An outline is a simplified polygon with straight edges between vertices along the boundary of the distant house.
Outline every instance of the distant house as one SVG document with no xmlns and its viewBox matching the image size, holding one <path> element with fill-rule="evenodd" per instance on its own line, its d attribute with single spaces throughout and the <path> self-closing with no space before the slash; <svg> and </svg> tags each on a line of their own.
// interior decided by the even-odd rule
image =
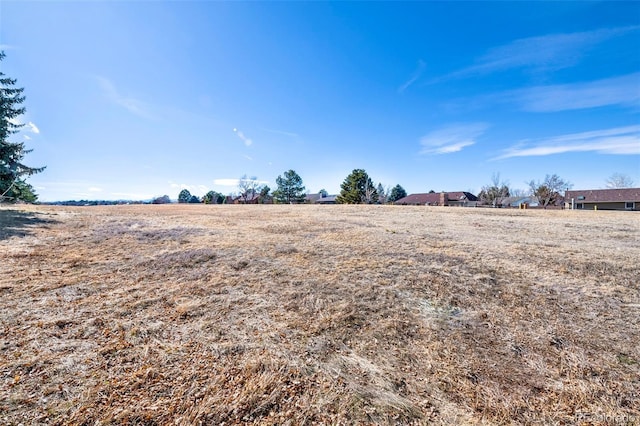
<svg viewBox="0 0 640 426">
<path fill-rule="evenodd" d="M 440 206 L 452 206 L 475 207 L 477 204 L 478 200 L 475 195 L 468 192 L 459 191 L 457 192 L 423 193 L 411 194 L 396 201 L 395 205 L 417 205 Z"/>
<path fill-rule="evenodd" d="M 321 193 L 317 193 L 315 194 L 307 194 L 305 197 L 305 203 L 309 203 L 311 204 L 315 203 L 318 199 L 322 198 L 323 194 Z"/>
<path fill-rule="evenodd" d="M 336 201 L 337 195 L 329 195 L 318 198 L 315 202 L 315 204 L 336 204 Z"/>
<path fill-rule="evenodd" d="M 527 207 L 525 208 L 534 207 L 539 207 L 539 200 L 534 196 L 523 196 L 513 197 L 514 196 L 503 199 L 501 205 L 506 208 L 516 208 Z"/>
<path fill-rule="evenodd" d="M 336 199 L 337 195 L 326 195 L 323 193 L 319 193 L 315 194 L 307 194 L 305 198 L 305 203 L 316 204 L 336 204 Z"/>
<path fill-rule="evenodd" d="M 640 188 L 624 188 L 621 189 L 576 190 L 566 191 L 565 198 L 566 208 L 571 209 L 583 209 L 592 210 L 596 209 L 603 210 L 623 210 L 640 211 Z"/>
<path fill-rule="evenodd" d="M 274 199 L 270 196 L 263 197 L 260 192 L 256 191 L 250 191 L 243 195 L 232 197 L 230 201 L 228 196 L 227 203 L 238 204 L 272 204 Z"/>
<path fill-rule="evenodd" d="M 258 204 L 258 196 L 255 194 L 251 194 L 246 197 L 246 199 L 242 196 L 237 196 L 233 197 L 232 202 L 234 204 Z"/>
</svg>

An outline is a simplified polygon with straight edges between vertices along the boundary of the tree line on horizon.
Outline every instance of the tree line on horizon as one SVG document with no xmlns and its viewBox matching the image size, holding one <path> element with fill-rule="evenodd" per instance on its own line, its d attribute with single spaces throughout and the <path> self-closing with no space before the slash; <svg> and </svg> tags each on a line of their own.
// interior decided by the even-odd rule
<svg viewBox="0 0 640 426">
<path fill-rule="evenodd" d="M 289 170 L 276 179 L 277 188 L 273 193 L 267 185 L 261 185 L 257 178 L 244 176 L 239 179 L 238 193 L 226 196 L 211 190 L 201 198 L 191 194 L 186 188 L 178 194 L 178 203 L 193 203 L 220 204 L 232 202 L 262 204 L 266 203 L 297 204 L 306 202 L 307 193 L 301 177 L 293 170 Z M 572 184 L 556 174 L 547 174 L 543 180 L 532 180 L 527 183 L 528 191 L 512 188 L 508 181 L 502 180 L 499 173 L 494 173 L 490 183 L 481 188 L 478 199 L 482 204 L 499 207 L 505 199 L 514 196 L 535 196 L 542 207 L 558 205 L 565 191 L 571 189 Z M 341 190 L 334 200 L 339 204 L 391 204 L 407 196 L 405 189 L 399 184 L 391 188 L 380 183 L 376 186 L 364 169 L 354 169 L 345 179 L 341 185 Z M 607 186 L 611 188 L 631 187 L 633 183 L 626 175 L 616 173 L 609 178 Z M 320 193 L 327 197 L 326 191 L 322 189 Z M 164 196 L 165 201 L 170 202 L 168 196 Z M 430 189 L 430 193 L 436 192 Z"/>
<path fill-rule="evenodd" d="M 194 195 L 187 189 L 181 190 L 177 198 L 179 203 L 189 203 L 222 204 L 231 202 L 244 204 L 249 203 L 263 204 L 267 203 L 288 204 L 298 204 L 306 202 L 308 193 L 302 179 L 295 170 L 290 169 L 277 177 L 276 182 L 277 187 L 273 192 L 269 186 L 261 184 L 256 177 L 248 177 L 244 174 L 238 181 L 238 192 L 226 196 L 216 191 L 209 191 L 201 198 Z M 343 204 L 380 204 L 391 203 L 407 196 L 405 189 L 399 184 L 392 188 L 386 187 L 380 182 L 376 187 L 364 169 L 355 169 L 350 173 L 342 184 L 340 194 L 336 196 L 336 203 Z M 154 200 L 158 203 L 166 202 L 169 197 L 165 195 Z M 325 198 L 329 195 L 325 189 L 321 189 L 318 194 Z"/>
<path fill-rule="evenodd" d="M 269 186 L 260 184 L 257 178 L 244 176 L 239 179 L 238 191 L 227 195 L 213 190 L 200 197 L 194 195 L 187 189 L 182 189 L 177 196 L 177 202 L 183 204 L 226 204 L 233 203 L 246 204 L 250 203 L 261 204 L 300 204 L 309 202 L 307 198 L 308 194 L 301 178 L 294 170 L 289 170 L 275 180 L 279 188 L 272 192 Z M 556 205 L 560 201 L 564 190 L 571 189 L 572 184 L 555 174 L 545 176 L 544 180 L 527 182 L 528 190 L 512 188 L 507 181 L 502 180 L 499 173 L 494 173 L 490 183 L 482 187 L 477 197 L 482 204 L 499 208 L 508 197 L 518 197 L 535 196 L 543 207 Z M 392 204 L 408 195 L 404 188 L 399 183 L 392 188 L 383 186 L 380 182 L 376 187 L 364 169 L 354 169 L 342 183 L 340 193 L 335 198 L 336 203 L 349 204 Z M 169 204 L 174 202 L 168 194 L 145 201 L 118 200 L 114 201 L 104 200 L 75 200 L 55 202 L 46 204 L 85 206 L 86 205 L 153 204 Z M 608 179 L 608 183 L 618 183 L 614 185 L 607 185 L 608 189 L 630 188 L 634 183 L 625 175 L 616 173 Z M 330 196 L 326 190 L 322 189 L 317 193 L 324 197 Z M 436 193 L 433 189 L 428 193 Z"/>
</svg>

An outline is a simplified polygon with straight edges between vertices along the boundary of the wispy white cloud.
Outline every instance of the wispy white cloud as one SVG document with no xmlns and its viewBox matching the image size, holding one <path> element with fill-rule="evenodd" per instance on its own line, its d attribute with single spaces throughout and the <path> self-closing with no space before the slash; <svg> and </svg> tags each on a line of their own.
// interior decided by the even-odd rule
<svg viewBox="0 0 640 426">
<path fill-rule="evenodd" d="M 28 141 L 29 140 L 31 140 L 31 137 L 27 135 L 24 135 L 24 139 Z"/>
<path fill-rule="evenodd" d="M 102 77 L 96 77 L 99 84 L 103 92 L 107 99 L 124 108 L 133 114 L 146 119 L 152 119 L 153 115 L 149 111 L 149 106 L 143 102 L 137 99 L 120 94 L 114 84 L 109 79 Z"/>
<path fill-rule="evenodd" d="M 220 179 L 214 179 L 214 185 L 223 186 L 233 187 L 238 186 L 239 182 L 239 179 L 230 179 L 222 178 Z"/>
<path fill-rule="evenodd" d="M 178 184 L 173 182 L 169 182 L 171 188 L 174 189 L 185 189 L 189 190 L 190 188 L 190 186 L 185 184 Z"/>
<path fill-rule="evenodd" d="M 444 104 L 443 108 L 457 112 L 480 109 L 485 109 L 491 106 L 502 104 L 512 105 L 521 110 L 529 112 L 554 112 L 612 106 L 635 108 L 640 107 L 640 72 L 598 80 L 557 85 L 544 85 L 483 95 L 467 98 L 456 99 L 448 103 Z"/>
<path fill-rule="evenodd" d="M 528 69 L 535 72 L 553 71 L 570 67 L 578 63 L 588 49 L 608 39 L 631 32 L 639 30 L 640 26 L 625 26 L 627 27 L 608 28 L 584 32 L 561 34 L 554 34 L 518 39 L 504 45 L 493 48 L 477 60 L 475 64 L 432 81 L 432 83 L 455 78 L 461 78 L 479 74 L 484 74 L 512 69 Z"/>
<path fill-rule="evenodd" d="M 250 161 L 253 161 L 253 158 L 252 157 L 247 155 L 243 155 L 244 158 Z"/>
<path fill-rule="evenodd" d="M 59 200 L 77 198 L 89 198 L 104 197 L 98 194 L 101 193 L 100 183 L 93 181 L 78 180 L 76 181 L 46 181 L 38 182 L 38 189 L 46 189 L 49 193 L 48 197 L 45 195 L 43 200 Z"/>
<path fill-rule="evenodd" d="M 39 128 L 32 122 L 28 122 L 27 125 L 27 126 L 32 133 L 39 134 L 40 132 Z"/>
<path fill-rule="evenodd" d="M 279 134 L 295 138 L 299 137 L 299 134 L 291 132 L 281 130 L 266 128 L 261 128 L 261 130 L 272 133 Z"/>
<path fill-rule="evenodd" d="M 552 112 L 600 107 L 611 105 L 636 106 L 640 105 L 640 73 L 634 73 L 628 75 L 588 82 L 560 85 L 539 86 L 515 91 L 507 94 L 507 97 L 514 97 L 516 101 L 524 110 L 532 112 Z"/>
<path fill-rule="evenodd" d="M 461 123 L 450 125 L 431 132 L 421 138 L 419 143 L 423 146 L 419 154 L 431 155 L 455 153 L 460 151 L 464 148 L 472 145 L 476 143 L 476 139 L 484 133 L 489 126 L 485 123 Z"/>
<path fill-rule="evenodd" d="M 410 86 L 418 80 L 422 75 L 426 67 L 426 63 L 420 59 L 418 62 L 417 68 L 408 80 L 404 83 L 397 89 L 398 93 L 402 93 Z"/>
<path fill-rule="evenodd" d="M 640 125 L 629 126 L 563 135 L 534 141 L 524 141 L 507 149 L 494 160 L 516 157 L 541 156 L 574 152 L 595 152 L 601 154 L 634 155 L 640 154 Z"/>
<path fill-rule="evenodd" d="M 118 192 L 112 192 L 111 194 L 112 196 L 127 200 L 142 200 L 151 199 L 152 197 L 150 194 L 146 193 L 138 193 Z"/>
<path fill-rule="evenodd" d="M 240 179 L 239 179 L 218 178 L 220 179 L 214 179 L 214 185 L 220 186 L 231 187 L 237 187 L 239 183 Z M 269 181 L 261 180 L 257 180 L 258 184 L 263 185 L 269 184 Z"/>
<path fill-rule="evenodd" d="M 253 143 L 253 141 L 249 138 L 244 135 L 244 133 L 236 128 L 233 129 L 233 130 L 236 135 L 244 142 L 245 146 L 251 146 Z"/>
<path fill-rule="evenodd" d="M 25 123 L 18 117 L 14 117 L 16 118 L 9 118 L 8 121 L 15 126 L 21 126 L 20 131 L 24 131 L 29 132 L 34 134 L 38 134 L 40 133 L 40 129 L 34 123 L 30 121 L 26 123 Z M 25 139 L 30 140 L 28 139 L 32 139 L 26 135 L 25 134 Z"/>
<path fill-rule="evenodd" d="M 179 190 L 185 189 L 191 192 L 194 192 L 205 193 L 209 191 L 209 187 L 205 185 L 199 184 L 190 184 L 180 183 L 180 184 L 170 181 L 169 180 L 169 184 L 170 188 L 175 189 L 181 189 Z"/>
</svg>

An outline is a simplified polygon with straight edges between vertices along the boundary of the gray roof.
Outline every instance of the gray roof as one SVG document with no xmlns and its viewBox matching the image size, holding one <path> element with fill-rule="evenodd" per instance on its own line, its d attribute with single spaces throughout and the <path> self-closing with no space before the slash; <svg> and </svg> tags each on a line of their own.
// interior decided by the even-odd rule
<svg viewBox="0 0 640 426">
<path fill-rule="evenodd" d="M 309 202 L 313 203 L 314 202 L 320 198 L 321 198 L 321 194 L 319 193 L 315 193 L 317 194 L 307 194 L 305 198 L 306 201 Z"/>
<path fill-rule="evenodd" d="M 336 201 L 337 195 L 328 195 L 328 196 L 320 198 L 318 198 L 315 202 L 315 203 L 319 204 L 318 203 L 322 204 L 323 203 L 335 203 Z"/>
<path fill-rule="evenodd" d="M 621 189 L 607 189 L 585 190 L 576 190 L 566 191 L 564 200 L 569 201 L 573 198 L 577 202 L 583 203 L 626 202 L 640 202 L 640 188 L 625 188 Z"/>
<path fill-rule="evenodd" d="M 434 193 L 423 193 L 411 194 L 396 201 L 395 204 L 404 205 L 434 205 L 440 203 L 441 193 L 436 192 Z M 475 195 L 468 192 L 460 191 L 454 192 L 445 192 L 448 201 L 458 202 L 461 201 L 477 201 L 477 197 Z"/>
</svg>

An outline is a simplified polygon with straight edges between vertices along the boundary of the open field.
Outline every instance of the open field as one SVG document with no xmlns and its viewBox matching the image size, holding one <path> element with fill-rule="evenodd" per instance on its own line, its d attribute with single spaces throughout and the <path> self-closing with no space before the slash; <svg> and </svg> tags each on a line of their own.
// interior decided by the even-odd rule
<svg viewBox="0 0 640 426">
<path fill-rule="evenodd" d="M 0 424 L 291 424 L 640 424 L 640 214 L 621 212 L 536 211 L 380 206 L 233 206 L 165 205 L 70 208 L 40 207 L 0 208 Z"/>
</svg>

